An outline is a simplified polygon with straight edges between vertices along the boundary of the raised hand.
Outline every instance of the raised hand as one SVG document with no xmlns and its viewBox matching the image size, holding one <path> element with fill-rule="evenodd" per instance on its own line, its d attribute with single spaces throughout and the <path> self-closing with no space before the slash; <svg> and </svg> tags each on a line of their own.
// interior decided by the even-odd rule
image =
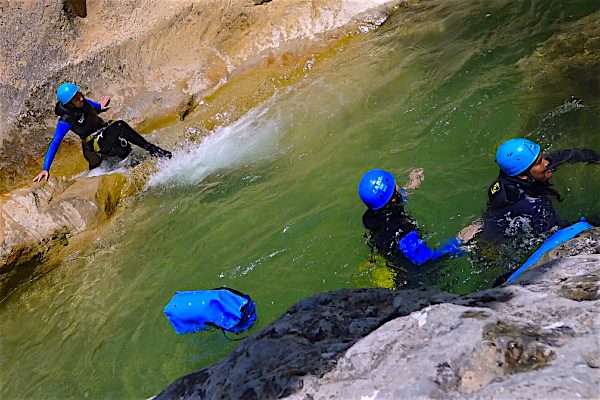
<svg viewBox="0 0 600 400">
<path fill-rule="evenodd" d="M 109 96 L 102 96 L 100 100 L 100 105 L 102 110 L 109 108 L 109 106 L 111 99 Z"/>
<path fill-rule="evenodd" d="M 424 179 L 424 172 L 423 168 L 415 168 L 409 171 L 409 182 L 404 187 L 405 189 L 410 190 L 414 190 L 418 188 L 421 184 Z"/>
</svg>

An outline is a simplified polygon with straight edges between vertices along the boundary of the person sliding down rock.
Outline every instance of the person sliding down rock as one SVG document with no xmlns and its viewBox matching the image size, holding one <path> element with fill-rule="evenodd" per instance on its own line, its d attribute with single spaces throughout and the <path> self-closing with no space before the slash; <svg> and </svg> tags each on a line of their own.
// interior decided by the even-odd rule
<svg viewBox="0 0 600 400">
<path fill-rule="evenodd" d="M 462 255 L 461 243 L 469 240 L 474 233 L 460 232 L 457 238 L 452 238 L 443 245 L 436 248 L 430 247 L 423 239 L 415 221 L 406 211 L 404 207 L 407 201 L 407 190 L 413 190 L 419 187 L 423 178 L 423 169 L 413 169 L 409 175 L 410 183 L 405 187 L 399 187 L 391 173 L 380 169 L 373 169 L 364 174 L 358 186 L 359 197 L 368 208 L 363 215 L 363 225 L 368 230 L 367 237 L 368 243 L 371 248 L 377 250 L 393 267 L 400 268 L 404 266 L 420 266 L 426 263 L 435 261 L 445 256 Z"/>
<path fill-rule="evenodd" d="M 60 85 L 56 91 L 57 101 L 55 108 L 55 114 L 59 117 L 53 138 L 46 153 L 43 165 L 43 169 L 34 179 L 34 183 L 48 179 L 51 165 L 58 149 L 64 137 L 70 130 L 74 132 L 81 138 L 83 154 L 89 165 L 89 169 L 93 169 L 99 166 L 104 159 L 115 157 L 121 159 L 126 158 L 131 151 L 131 144 L 135 144 L 147 151 L 153 156 L 171 158 L 173 154 L 147 141 L 124 121 L 120 120 L 108 122 L 104 121 L 98 114 L 107 111 L 110 98 L 106 96 L 101 97 L 100 104 L 86 98 L 81 93 L 78 86 L 72 83 L 66 82 Z"/>
</svg>

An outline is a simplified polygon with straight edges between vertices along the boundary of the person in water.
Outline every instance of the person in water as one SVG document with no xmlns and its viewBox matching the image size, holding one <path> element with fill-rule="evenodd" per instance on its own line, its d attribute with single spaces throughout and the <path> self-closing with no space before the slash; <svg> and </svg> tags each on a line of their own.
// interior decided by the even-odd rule
<svg viewBox="0 0 600 400">
<path fill-rule="evenodd" d="M 423 171 L 419 169 L 411 171 L 409 175 L 410 183 L 404 187 L 399 187 L 391 173 L 381 169 L 374 169 L 365 173 L 359 183 L 358 190 L 359 197 L 367 207 L 362 219 L 364 227 L 368 231 L 367 238 L 369 246 L 383 255 L 391 266 L 402 269 L 402 266 L 420 266 L 426 263 L 435 261 L 446 256 L 462 255 L 461 242 L 471 239 L 461 232 L 458 237 L 451 239 L 441 246 L 436 248 L 430 247 L 421 236 L 416 222 L 407 212 L 405 208 L 407 201 L 407 190 L 413 190 L 419 187 L 423 177 Z"/>
<path fill-rule="evenodd" d="M 600 154 L 592 150 L 586 149 L 573 149 L 556 151 L 546 154 L 542 152 L 539 144 L 524 138 L 515 138 L 502 143 L 498 148 L 496 154 L 496 162 L 501 169 L 497 179 L 491 184 L 488 190 L 488 204 L 484 217 L 482 239 L 489 242 L 497 242 L 507 237 L 513 236 L 524 229 L 526 225 L 532 234 L 537 235 L 547 232 L 552 228 L 566 226 L 571 222 L 561 220 L 554 208 L 552 198 L 561 201 L 561 196 L 552 186 L 550 181 L 556 168 L 563 164 L 579 162 L 600 163 Z"/>
<path fill-rule="evenodd" d="M 45 156 L 42 171 L 34 178 L 34 182 L 47 180 L 52 162 L 64 137 L 70 130 L 74 132 L 81 138 L 83 154 L 91 169 L 98 167 L 104 159 L 114 157 L 121 159 L 126 158 L 131 151 L 131 142 L 147 151 L 153 156 L 171 158 L 172 153 L 147 141 L 124 121 L 120 120 L 107 122 L 102 119 L 99 114 L 107 111 L 110 100 L 107 96 L 102 97 L 99 103 L 86 98 L 81 93 L 78 86 L 72 83 L 64 82 L 58 88 L 56 94 L 58 100 L 55 106 L 55 114 L 59 117 L 57 123 L 54 135 Z"/>
</svg>

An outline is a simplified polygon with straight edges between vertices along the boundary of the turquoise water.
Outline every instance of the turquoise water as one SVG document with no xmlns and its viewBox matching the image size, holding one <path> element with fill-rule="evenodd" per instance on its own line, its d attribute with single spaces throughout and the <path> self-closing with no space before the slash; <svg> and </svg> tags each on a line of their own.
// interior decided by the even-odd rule
<svg viewBox="0 0 600 400">
<path fill-rule="evenodd" d="M 402 183 L 411 167 L 425 168 L 425 182 L 410 198 L 409 209 L 433 242 L 444 241 L 483 212 L 487 187 L 497 174 L 492 155 L 497 143 L 518 133 L 530 133 L 548 148 L 581 147 L 599 148 L 597 95 L 568 85 L 568 80 L 532 84 L 531 74 L 519 63 L 541 49 L 544 42 L 579 19 L 600 9 L 593 1 L 571 1 L 567 6 L 558 1 L 432 1 L 411 11 L 401 9 L 381 27 L 344 46 L 335 57 L 319 62 L 301 83 L 284 90 L 233 125 L 221 129 L 199 146 L 191 144 L 162 165 L 146 190 L 118 222 L 118 229 L 88 252 L 76 256 L 44 277 L 20 289 L 0 306 L 3 321 L 0 342 L 0 398 L 145 398 L 157 393 L 173 379 L 223 358 L 235 345 L 217 332 L 177 337 L 161 313 L 174 291 L 230 286 L 251 294 L 258 306 L 259 321 L 253 333 L 283 313 L 291 304 L 314 293 L 341 288 L 375 285 L 368 270 L 360 269 L 370 254 L 362 238 L 361 216 L 364 209 L 356 195 L 356 185 L 364 170 L 379 166 L 393 171 Z M 557 172 L 555 184 L 567 199 L 557 207 L 565 217 L 597 214 L 600 210 L 592 192 L 600 185 L 596 168 L 576 165 Z M 450 291 L 464 293 L 488 286 L 503 268 L 473 265 L 465 259 L 446 263 L 437 286 Z"/>
</svg>

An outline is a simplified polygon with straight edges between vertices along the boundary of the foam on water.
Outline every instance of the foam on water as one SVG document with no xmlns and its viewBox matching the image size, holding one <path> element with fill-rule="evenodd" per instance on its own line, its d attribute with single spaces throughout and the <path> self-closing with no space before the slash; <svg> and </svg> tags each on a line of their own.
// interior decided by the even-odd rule
<svg viewBox="0 0 600 400">
<path fill-rule="evenodd" d="M 210 175 L 220 170 L 235 168 L 250 163 L 274 156 L 278 151 L 278 139 L 282 130 L 282 122 L 273 116 L 268 104 L 251 111 L 231 125 L 217 129 L 214 133 L 208 136 L 198 145 L 193 145 L 174 154 L 171 160 L 161 160 L 158 165 L 159 170 L 149 178 L 148 187 L 152 187 L 168 185 L 196 185 Z"/>
<path fill-rule="evenodd" d="M 130 161 L 129 157 L 125 159 L 120 161 L 112 160 L 104 160 L 98 167 L 88 171 L 86 171 L 76 176 L 87 177 L 95 177 L 105 175 L 109 175 L 115 173 L 121 173 L 126 174 L 130 165 Z"/>
</svg>

